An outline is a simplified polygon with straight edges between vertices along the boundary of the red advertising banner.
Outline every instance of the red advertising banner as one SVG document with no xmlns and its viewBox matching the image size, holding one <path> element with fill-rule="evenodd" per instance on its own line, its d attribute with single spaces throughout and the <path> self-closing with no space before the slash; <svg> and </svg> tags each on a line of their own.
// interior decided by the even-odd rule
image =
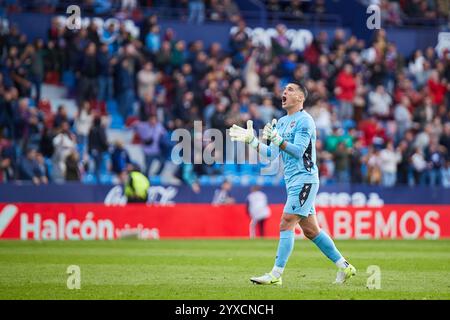
<svg viewBox="0 0 450 320">
<path fill-rule="evenodd" d="M 0 203 L 0 239 L 45 240 L 90 240 L 115 239 L 132 236 L 143 239 L 174 238 L 211 238 L 248 237 L 250 220 L 246 212 L 245 205 L 236 205 L 214 206 L 207 204 L 179 204 L 171 206 L 151 206 L 143 205 L 107 206 L 100 204 L 49 204 L 45 203 L 27 204 L 10 204 Z M 450 205 L 425 205 L 421 206 L 403 205 L 386 205 L 378 208 L 367 207 L 361 208 L 350 207 L 338 208 L 316 208 L 317 216 L 320 225 L 336 239 L 431 239 L 450 238 Z M 272 214 L 266 223 L 266 237 L 278 237 L 278 227 L 283 205 L 271 205 Z M 296 236 L 302 237 L 301 230 L 297 229 Z"/>
</svg>

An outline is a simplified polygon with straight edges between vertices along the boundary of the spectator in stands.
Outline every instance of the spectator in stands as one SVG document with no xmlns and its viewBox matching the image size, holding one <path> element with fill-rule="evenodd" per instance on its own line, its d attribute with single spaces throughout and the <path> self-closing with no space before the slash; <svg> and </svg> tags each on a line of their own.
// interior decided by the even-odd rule
<svg viewBox="0 0 450 320">
<path fill-rule="evenodd" d="M 45 82 L 55 84 L 59 83 L 60 77 L 62 72 L 63 64 L 63 53 L 61 49 L 56 44 L 54 40 L 49 40 L 44 50 L 43 56 L 44 58 Z"/>
<path fill-rule="evenodd" d="M 52 180 L 59 183 L 64 181 L 65 174 L 66 170 L 65 163 L 66 158 L 76 147 L 76 140 L 74 135 L 70 131 L 70 127 L 69 122 L 65 121 L 60 124 L 59 133 L 54 137 L 53 141 L 54 151 L 52 160 L 53 162 L 53 178 Z"/>
<path fill-rule="evenodd" d="M 387 93 L 382 85 L 378 85 L 375 91 L 369 92 L 369 113 L 377 117 L 382 120 L 386 119 L 391 115 L 390 111 L 390 107 L 392 103 L 392 97 Z"/>
<path fill-rule="evenodd" d="M 25 57 L 22 57 L 22 59 L 30 59 L 28 64 L 30 69 L 29 73 L 29 77 L 35 88 L 36 96 L 35 101 L 35 105 L 38 105 L 41 95 L 41 86 L 44 79 L 44 43 L 42 39 L 38 39 L 34 41 L 34 46 L 30 45 L 26 48 L 29 50 L 24 53 Z"/>
<path fill-rule="evenodd" d="M 431 123 L 427 123 L 423 129 L 421 128 L 424 131 L 420 131 L 416 136 L 416 138 L 414 142 L 414 146 L 419 148 L 423 151 L 429 144 L 432 139 L 432 136 L 433 128 Z"/>
<path fill-rule="evenodd" d="M 304 14 L 303 15 L 302 1 L 300 0 L 291 0 L 289 4 L 285 9 L 285 11 L 291 15 L 295 19 L 302 19 Z"/>
<path fill-rule="evenodd" d="M 425 159 L 427 162 L 427 169 L 428 181 L 429 185 L 434 186 L 438 186 L 442 184 L 441 171 L 445 164 L 445 159 L 442 148 L 438 143 L 432 142 L 425 150 Z"/>
<path fill-rule="evenodd" d="M 4 183 L 7 182 L 14 181 L 15 177 L 15 155 L 14 157 L 15 152 L 13 147 L 10 141 L 5 139 L 1 137 L 1 131 L 0 133 L 0 182 Z"/>
<path fill-rule="evenodd" d="M 380 3 L 380 8 L 382 23 L 384 25 L 396 26 L 400 26 L 402 23 L 402 17 L 403 13 L 401 10 L 400 4 L 398 2 L 385 0 L 381 0 Z"/>
<path fill-rule="evenodd" d="M 96 99 L 98 96 L 98 81 L 99 71 L 100 71 L 96 45 L 94 42 L 90 42 L 86 48 L 83 55 L 81 59 L 81 63 L 79 69 L 80 82 L 79 103 L 82 101 Z"/>
<path fill-rule="evenodd" d="M 100 44 L 100 39 L 97 24 L 93 21 L 91 20 L 86 30 L 87 30 L 87 40 L 95 44 L 97 50 Z"/>
<path fill-rule="evenodd" d="M 399 162 L 400 164 L 401 159 L 401 155 L 399 151 L 394 150 L 394 146 L 393 142 L 388 142 L 386 148 L 380 151 L 379 157 L 380 163 L 380 168 L 382 175 L 382 185 L 387 187 L 391 187 L 395 185 L 397 176 L 397 166 Z"/>
<path fill-rule="evenodd" d="M 258 109 L 261 119 L 264 123 L 265 124 L 269 122 L 274 118 L 279 116 L 279 114 L 273 104 L 272 100 L 268 97 L 264 97 L 261 104 Z"/>
<path fill-rule="evenodd" d="M 119 111 L 123 118 L 123 119 L 127 119 L 127 117 L 133 113 L 134 95 L 134 76 L 132 71 L 132 67 L 128 59 L 123 59 L 119 64 L 118 68 L 117 81 L 118 87 L 117 85 L 118 103 Z"/>
<path fill-rule="evenodd" d="M 188 19 L 189 23 L 203 24 L 205 17 L 205 5 L 203 0 L 189 0 L 189 17 Z"/>
<path fill-rule="evenodd" d="M 338 113 L 340 119 L 351 119 L 353 116 L 353 100 L 355 96 L 356 90 L 356 83 L 355 78 L 353 74 L 353 68 L 351 64 L 345 64 L 342 70 L 338 75 L 336 79 L 336 84 L 335 93 L 336 97 L 340 103 Z"/>
<path fill-rule="evenodd" d="M 79 156 L 77 151 L 73 150 L 67 157 L 65 163 L 66 168 L 65 179 L 67 181 L 80 181 L 81 179 L 81 174 L 80 167 Z"/>
<path fill-rule="evenodd" d="M 139 99 L 145 100 L 145 95 L 149 96 L 150 101 L 154 99 L 155 93 L 155 87 L 158 82 L 158 75 L 153 69 L 153 63 L 149 61 L 144 64 L 143 68 L 139 71 L 137 75 L 138 95 Z"/>
<path fill-rule="evenodd" d="M 114 147 L 111 153 L 111 166 L 112 172 L 119 176 L 124 170 L 128 170 L 130 165 L 132 165 L 132 163 L 128 152 L 124 147 L 123 141 L 117 140 L 114 145 Z"/>
<path fill-rule="evenodd" d="M 127 12 L 132 12 L 137 6 L 137 0 L 121 0 L 121 10 Z"/>
<path fill-rule="evenodd" d="M 84 101 L 79 111 L 78 111 L 74 121 L 75 131 L 77 135 L 77 142 L 80 148 L 79 147 L 81 158 L 83 159 L 85 154 L 86 148 L 88 144 L 88 137 L 93 121 L 94 117 L 92 113 L 90 104 L 88 101 Z"/>
<path fill-rule="evenodd" d="M 444 102 L 444 100 L 447 90 L 447 82 L 445 82 L 443 78 L 443 80 L 441 80 L 439 74 L 437 70 L 433 70 L 430 74 L 430 76 L 427 82 L 428 89 L 430 93 L 433 105 L 435 106 L 440 105 Z"/>
<path fill-rule="evenodd" d="M 380 161 L 379 150 L 378 148 L 370 147 L 368 153 L 366 157 L 367 171 L 367 182 L 370 184 L 377 185 L 381 183 L 382 177 L 381 166 Z"/>
<path fill-rule="evenodd" d="M 363 183 L 363 177 L 362 168 L 364 155 L 363 154 L 363 148 L 362 143 L 360 140 L 356 140 L 354 146 L 350 150 L 351 154 L 350 155 L 350 182 L 358 184 L 359 183 Z"/>
<path fill-rule="evenodd" d="M 70 124 L 71 124 L 71 120 L 68 115 L 67 110 L 65 105 L 62 104 L 58 106 L 56 114 L 54 115 L 53 122 L 53 127 L 55 128 L 60 128 L 63 122 L 67 122 Z"/>
<path fill-rule="evenodd" d="M 287 29 L 285 25 L 281 24 L 276 25 L 276 30 L 277 34 L 271 39 L 272 45 L 272 55 L 275 56 L 283 56 L 288 54 L 289 53 L 290 43 L 289 39 L 287 37 L 286 33 Z"/>
<path fill-rule="evenodd" d="M 231 191 L 232 186 L 231 182 L 229 180 L 225 180 L 219 189 L 215 191 L 214 196 L 212 202 L 213 205 L 222 205 L 231 204 L 235 203 L 235 199 L 229 195 L 230 189 Z"/>
<path fill-rule="evenodd" d="M 217 129 L 222 133 L 222 137 L 225 137 L 226 133 L 226 129 L 228 129 L 227 123 L 226 120 L 226 109 L 227 107 L 224 102 L 219 101 L 216 105 L 214 114 L 212 115 L 211 120 L 211 125 L 212 127 Z"/>
<path fill-rule="evenodd" d="M 260 111 L 256 103 L 250 103 L 248 107 L 248 115 L 249 119 L 253 121 L 253 125 L 254 129 L 258 132 L 264 128 L 265 123 L 262 119 Z M 247 120 L 249 120 L 245 117 L 242 118 L 243 121 Z"/>
<path fill-rule="evenodd" d="M 427 163 L 424 157 L 424 156 L 423 152 L 421 148 L 416 148 L 414 153 L 411 157 L 412 168 L 413 170 L 413 176 L 412 185 L 420 184 L 421 185 L 425 185 L 425 181 L 426 177 L 425 175 L 425 171 L 427 167 Z"/>
<path fill-rule="evenodd" d="M 228 128 L 235 124 L 239 126 L 243 125 L 246 121 L 248 117 L 248 115 L 246 114 L 242 114 L 240 111 L 240 107 L 238 103 L 232 103 L 229 109 L 226 113 L 225 118 L 226 128 Z"/>
<path fill-rule="evenodd" d="M 45 174 L 39 167 L 37 160 L 37 153 L 35 149 L 30 149 L 26 151 L 26 156 L 22 158 L 19 167 L 19 180 L 32 181 L 36 185 L 43 184 L 47 184 L 48 180 Z"/>
<path fill-rule="evenodd" d="M 267 10 L 274 12 L 281 11 L 282 8 L 279 0 L 267 0 L 267 4 L 266 6 Z"/>
<path fill-rule="evenodd" d="M 240 11 L 238 5 L 234 2 L 236 1 L 228 0 L 223 0 L 223 8 L 224 13 L 229 21 L 236 23 L 240 18 Z"/>
<path fill-rule="evenodd" d="M 351 139 L 348 134 L 344 132 L 344 131 L 340 126 L 336 125 L 334 125 L 332 130 L 333 130 L 331 134 L 325 139 L 325 150 L 331 153 L 334 153 L 338 147 L 339 143 L 344 142 L 346 147 L 350 147 L 352 146 L 351 141 Z"/>
<path fill-rule="evenodd" d="M 53 143 L 54 134 L 52 128 L 47 123 L 43 128 L 41 134 L 39 145 L 39 151 L 43 156 L 46 159 L 51 159 L 53 155 L 55 149 Z"/>
<path fill-rule="evenodd" d="M 320 99 L 315 105 L 311 107 L 310 112 L 311 115 L 314 119 L 316 127 L 319 132 L 321 138 L 328 136 L 331 132 L 332 125 L 331 122 L 331 113 L 327 104 L 325 100 Z"/>
<path fill-rule="evenodd" d="M 412 127 L 412 116 L 410 112 L 411 106 L 410 100 L 407 96 L 403 96 L 399 104 L 395 107 L 394 112 L 394 118 L 396 122 L 397 126 L 397 130 L 396 141 L 399 141 L 404 135 L 406 131 Z"/>
<path fill-rule="evenodd" d="M 96 116 L 93 121 L 93 124 L 89 132 L 88 139 L 88 153 L 94 163 L 95 169 L 94 171 L 98 184 L 100 181 L 102 165 L 104 164 L 104 154 L 108 151 L 109 147 L 105 129 L 103 125 L 99 116 Z"/>
<path fill-rule="evenodd" d="M 413 57 L 408 66 L 409 72 L 416 78 L 419 73 L 423 72 L 424 68 L 425 58 L 421 50 L 416 50 L 414 53 Z"/>
<path fill-rule="evenodd" d="M 151 56 L 153 55 L 160 50 L 161 46 L 160 30 L 158 25 L 153 25 L 150 30 L 145 39 L 145 44 L 149 55 Z"/>
<path fill-rule="evenodd" d="M 246 26 L 245 21 L 241 19 L 242 20 L 239 20 L 237 24 L 237 28 L 236 32 L 232 33 L 230 37 L 230 47 L 232 51 L 232 54 L 235 55 L 245 48 L 249 40 L 249 36 L 246 31 Z"/>
<path fill-rule="evenodd" d="M 22 144 L 25 142 L 29 125 L 31 114 L 29 106 L 29 98 L 21 98 L 18 102 L 17 107 L 13 109 L 14 111 L 14 131 L 15 135 L 14 138 Z"/>
<path fill-rule="evenodd" d="M 98 53 L 98 94 L 97 99 L 101 102 L 105 102 L 109 100 L 112 96 L 112 87 L 111 70 L 112 66 L 110 53 L 107 44 L 102 44 Z"/>
<path fill-rule="evenodd" d="M 351 149 L 347 148 L 347 147 L 344 141 L 338 143 L 337 147 L 332 154 L 334 159 L 335 165 L 335 169 L 336 181 L 339 183 L 348 183 L 350 179 L 350 159 Z"/>
<path fill-rule="evenodd" d="M 145 174 L 152 176 L 156 175 L 160 170 L 163 163 L 163 159 L 161 153 L 161 144 L 160 146 L 161 138 L 166 134 L 166 130 L 162 124 L 158 120 L 156 115 L 151 115 L 147 121 L 140 121 L 133 125 L 133 128 L 137 134 L 141 142 L 145 159 Z"/>
<path fill-rule="evenodd" d="M 245 68 L 244 70 L 245 86 L 245 87 L 247 91 L 250 95 L 258 95 L 260 92 L 260 78 L 257 71 L 256 56 L 256 51 L 253 51 L 249 58 Z"/>
<path fill-rule="evenodd" d="M 117 52 L 118 48 L 118 33 L 116 25 L 114 23 L 110 22 L 109 24 L 105 25 L 102 34 L 101 38 L 101 42 L 107 46 L 110 54 L 114 54 Z"/>
</svg>

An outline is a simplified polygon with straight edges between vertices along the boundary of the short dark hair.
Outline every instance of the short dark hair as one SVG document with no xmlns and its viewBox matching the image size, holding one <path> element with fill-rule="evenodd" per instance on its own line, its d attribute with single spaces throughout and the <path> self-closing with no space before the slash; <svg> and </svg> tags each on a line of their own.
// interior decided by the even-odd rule
<svg viewBox="0 0 450 320">
<path fill-rule="evenodd" d="M 305 100 L 305 102 L 308 97 L 308 91 L 306 87 L 302 84 L 300 82 L 294 81 L 292 82 L 290 82 L 298 86 L 300 90 L 304 95 Z"/>
</svg>

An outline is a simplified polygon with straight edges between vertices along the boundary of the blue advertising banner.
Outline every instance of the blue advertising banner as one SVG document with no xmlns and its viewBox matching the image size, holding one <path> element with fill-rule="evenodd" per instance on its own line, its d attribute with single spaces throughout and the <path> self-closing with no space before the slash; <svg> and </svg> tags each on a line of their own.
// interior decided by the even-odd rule
<svg viewBox="0 0 450 320">
<path fill-rule="evenodd" d="M 329 186 L 321 186 L 316 201 L 317 205 L 327 207 L 336 207 L 352 205 L 357 206 L 379 206 L 385 204 L 450 204 L 450 188 L 434 187 L 425 186 L 384 188 L 375 186 L 359 185 L 331 185 Z M 68 183 L 61 185 L 52 184 L 44 186 L 36 186 L 29 184 L 0 184 L 0 202 L 9 203 L 95 203 L 117 204 L 126 203 L 121 186 L 105 185 L 89 185 L 74 183 Z M 218 187 L 202 187 L 201 193 L 194 193 L 189 186 L 150 186 L 148 203 L 170 204 L 181 203 L 211 203 Z M 271 204 L 280 204 L 285 202 L 286 192 L 284 187 L 262 187 L 262 191 L 266 193 Z M 234 186 L 230 192 L 230 196 L 234 198 L 237 203 L 245 203 L 246 198 L 250 191 L 250 187 Z"/>
<path fill-rule="evenodd" d="M 159 23 L 163 32 L 166 28 L 170 28 L 175 32 L 176 38 L 184 40 L 188 42 L 201 39 L 207 48 L 212 42 L 219 42 L 225 50 L 229 49 L 229 41 L 232 24 L 228 23 L 206 23 L 202 25 L 195 25 L 177 21 L 160 19 Z M 387 27 L 388 40 L 397 44 L 398 51 L 405 55 L 410 55 L 417 49 L 423 49 L 429 46 L 436 47 L 439 30 L 437 27 L 405 28 Z M 47 39 L 48 34 L 48 30 L 51 24 L 52 15 L 32 13 L 12 13 L 7 15 L 8 23 L 18 25 L 21 31 L 27 35 L 28 39 L 32 40 L 39 38 Z M 287 29 L 292 29 L 288 34 L 292 36 L 291 41 L 300 45 L 296 46 L 301 48 L 310 43 L 306 34 L 317 35 L 319 32 L 324 31 L 332 38 L 337 26 L 323 26 L 312 24 L 308 25 L 300 24 L 290 24 Z M 358 21 L 355 20 L 355 13 L 351 10 L 342 10 L 353 23 L 344 28 L 345 32 L 348 34 L 352 33 L 363 39 L 369 44 L 372 39 L 372 31 L 364 27 L 367 16 L 363 10 L 358 16 Z M 249 28 L 250 36 L 254 42 L 259 42 L 274 32 L 272 24 L 268 23 L 264 26 L 256 26 L 249 23 Z M 139 23 L 129 20 L 126 24 L 128 30 L 135 36 L 139 35 Z M 96 18 L 97 23 L 108 23 L 115 20 L 115 18 Z M 91 17 L 83 17 L 83 23 L 87 23 Z M 59 17 L 62 22 L 66 20 L 67 16 L 61 15 Z"/>
</svg>

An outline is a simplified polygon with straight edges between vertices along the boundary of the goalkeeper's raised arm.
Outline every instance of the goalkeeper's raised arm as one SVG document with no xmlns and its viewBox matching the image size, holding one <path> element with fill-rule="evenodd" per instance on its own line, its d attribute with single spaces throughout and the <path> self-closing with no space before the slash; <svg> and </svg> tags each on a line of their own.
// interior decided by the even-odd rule
<svg viewBox="0 0 450 320">
<path fill-rule="evenodd" d="M 279 154 L 278 149 L 284 151 L 296 159 L 300 159 L 307 149 L 315 128 L 315 126 L 312 119 L 306 119 L 299 130 L 295 130 L 293 142 L 286 141 L 279 132 L 283 123 L 273 119 L 272 121 L 266 124 L 263 130 L 263 140 L 270 142 L 269 146 L 260 142 L 254 133 L 252 120 L 247 120 L 247 128 L 244 128 L 234 125 L 230 128 L 230 136 L 232 141 L 239 141 L 247 143 L 263 155 L 271 159 L 275 158 Z"/>
<path fill-rule="evenodd" d="M 253 121 L 248 119 L 247 124 L 247 128 L 243 128 L 236 125 L 233 125 L 230 129 L 230 135 L 231 141 L 237 141 L 244 142 L 248 144 L 255 149 L 261 154 L 269 158 L 274 158 L 278 154 L 277 149 L 274 145 L 269 146 L 259 141 L 257 137 L 255 136 L 253 128 Z M 268 139 L 268 137 L 264 135 L 263 131 L 263 139 Z"/>
</svg>

